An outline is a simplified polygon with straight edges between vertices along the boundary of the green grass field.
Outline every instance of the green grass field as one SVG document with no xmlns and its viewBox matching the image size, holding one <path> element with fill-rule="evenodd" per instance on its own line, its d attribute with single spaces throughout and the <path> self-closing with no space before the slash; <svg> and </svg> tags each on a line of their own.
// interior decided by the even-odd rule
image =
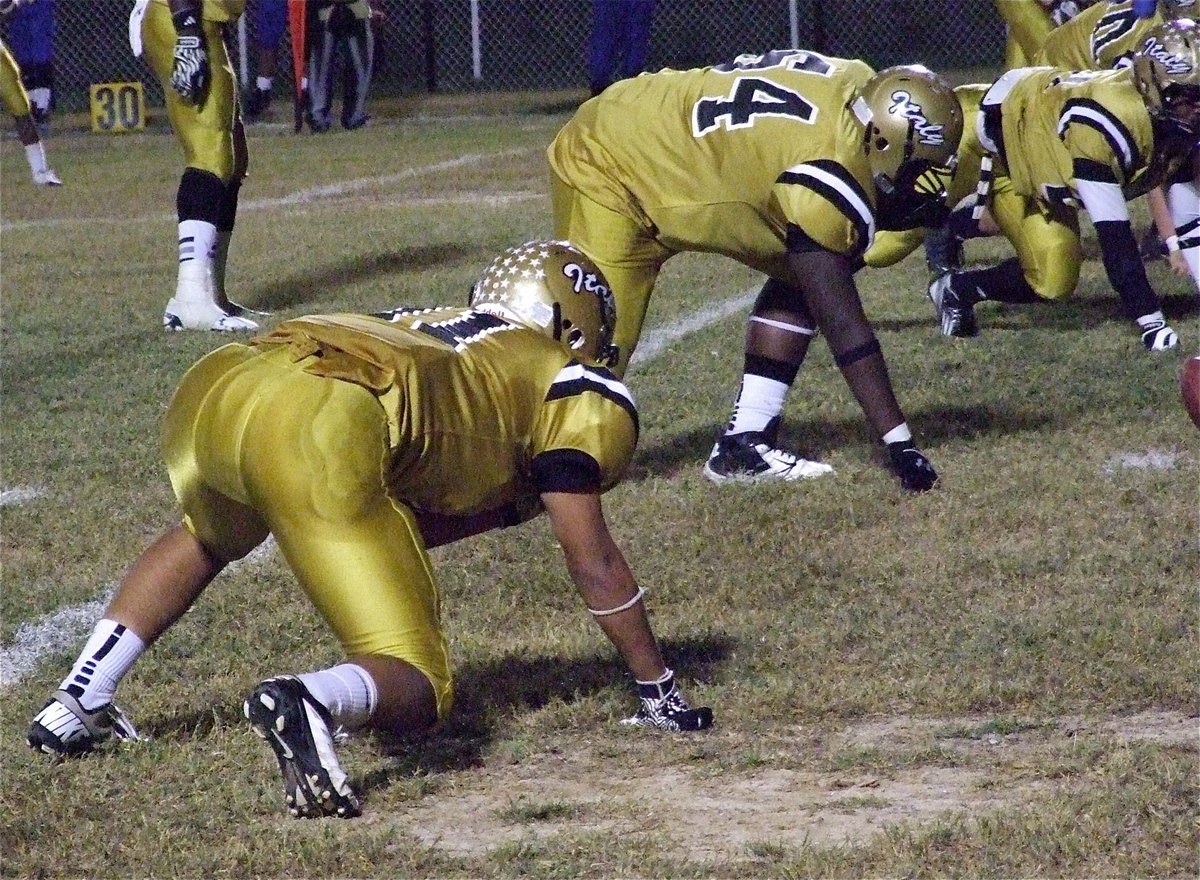
<svg viewBox="0 0 1200 880">
<path fill-rule="evenodd" d="M 634 700 L 619 663 L 575 594 L 543 521 L 436 550 L 460 692 L 452 721 L 419 742 L 352 738 L 342 760 L 367 803 L 362 819 L 299 822 L 286 817 L 274 759 L 241 718 L 241 699 L 261 677 L 335 663 L 339 651 L 271 548 L 231 568 L 125 680 L 119 701 L 151 739 L 55 766 L 24 747 L 26 725 L 77 654 L 94 609 L 134 557 L 177 515 L 157 450 L 158 425 L 173 385 L 194 359 L 226 340 L 205 333 L 164 334 L 159 323 L 175 277 L 174 195 L 182 162 L 174 138 L 158 124 L 135 136 L 55 132 L 46 146 L 64 189 L 34 188 L 15 140 L 0 150 L 3 290 L 0 643 L 4 644 L 0 731 L 0 874 L 7 877 L 1195 877 L 1198 861 L 1197 589 L 1200 437 L 1180 405 L 1176 371 L 1200 345 L 1195 285 L 1150 266 L 1182 348 L 1158 356 L 1145 353 L 1105 279 L 1089 227 L 1085 271 L 1075 300 L 1041 307 L 979 308 L 983 338 L 960 342 L 937 334 L 920 256 L 858 278 L 911 426 L 943 478 L 927 496 L 903 494 L 823 344 L 815 344 L 785 409 L 785 440 L 834 464 L 836 475 L 784 487 L 713 487 L 699 471 L 738 387 L 746 308 L 679 337 L 686 320 L 754 290 L 762 279 L 729 261 L 687 254 L 666 265 L 646 331 L 664 344 L 626 377 L 642 413 L 642 439 L 629 480 L 605 497 L 610 523 L 645 588 L 656 628 L 693 704 L 711 704 L 718 720 L 710 733 L 672 737 L 618 727 Z M 472 280 L 502 248 L 552 232 L 542 152 L 576 96 L 514 96 L 398 103 L 361 132 L 295 136 L 284 126 L 256 126 L 231 263 L 231 295 L 276 322 L 305 313 L 463 302 Z M 1008 255 L 1003 241 L 970 246 L 972 262 Z"/>
</svg>

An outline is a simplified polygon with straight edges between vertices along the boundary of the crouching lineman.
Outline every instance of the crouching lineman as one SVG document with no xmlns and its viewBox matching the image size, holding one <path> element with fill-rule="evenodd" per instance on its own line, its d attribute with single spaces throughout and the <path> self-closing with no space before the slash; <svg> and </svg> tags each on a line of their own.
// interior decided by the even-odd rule
<svg viewBox="0 0 1200 880">
<path fill-rule="evenodd" d="M 225 287 L 226 266 L 236 217 L 240 189 L 247 170 L 248 158 L 245 134 L 238 107 L 236 81 L 225 42 L 226 30 L 243 12 L 246 0 L 138 0 L 131 14 L 129 34 L 134 55 L 144 55 L 162 84 L 170 124 L 185 154 L 185 167 L 177 190 L 178 240 L 178 271 L 175 295 L 168 301 L 162 319 L 165 330 L 256 331 L 257 324 L 244 315 L 249 311 L 229 300 Z"/>
<path fill-rule="evenodd" d="M 186 611 L 216 574 L 273 534 L 305 593 L 335 632 L 349 660 L 328 670 L 266 678 L 247 698 L 243 711 L 277 756 L 290 809 L 295 816 L 358 815 L 361 805 L 332 749 L 335 728 L 371 728 L 406 735 L 424 731 L 448 715 L 453 695 L 448 649 L 427 547 L 530 519 L 544 507 L 581 597 L 636 679 L 641 708 L 623 724 L 674 731 L 705 729 L 713 722 L 709 708 L 689 709 L 660 653 L 636 582 L 607 527 L 599 497 L 621 479 L 635 448 L 638 417 L 629 393 L 607 368 L 614 319 L 613 299 L 598 269 L 566 242 L 531 242 L 499 256 L 472 290 L 472 307 L 397 311 L 381 316 L 310 316 L 285 322 L 270 334 L 220 348 L 192 366 L 176 392 L 165 419 L 165 459 L 184 517 L 134 563 L 71 671 L 30 727 L 28 744 L 53 756 L 85 752 L 109 736 L 136 737 L 136 732 L 112 702 L 117 685 L 143 651 Z"/>
<path fill-rule="evenodd" d="M 831 466 L 778 449 L 779 415 L 817 330 L 824 334 L 836 362 L 905 489 L 924 492 L 935 485 L 938 474 L 916 444 L 894 393 L 883 353 L 853 280 L 854 265 L 879 231 L 940 224 L 962 122 L 961 108 L 948 84 L 923 66 L 898 66 L 876 73 L 863 61 L 828 57 L 804 50 L 782 50 L 695 70 L 652 73 L 620 81 L 583 105 L 558 134 L 548 150 L 556 233 L 576 243 L 608 276 L 618 303 L 619 374 L 629 365 L 659 273 L 666 260 L 681 252 L 720 253 L 767 275 L 746 329 L 744 371 L 732 416 L 703 469 L 711 481 L 793 480 L 831 472 Z"/>
<path fill-rule="evenodd" d="M 1126 203 L 1163 182 L 1189 175 L 1188 158 L 1200 130 L 1200 34 L 1195 23 L 1186 19 L 1162 24 L 1151 31 L 1134 57 L 1133 70 L 1077 71 L 1049 68 L 1022 68 L 1006 73 L 983 95 L 978 116 L 981 124 L 965 135 L 963 149 L 978 149 L 987 154 L 977 199 L 951 214 L 949 228 L 960 239 L 980 234 L 978 223 L 987 211 L 1018 252 L 1015 257 L 985 269 L 947 272 L 933 281 L 928 291 L 945 336 L 972 337 L 980 333 L 972 307 L 983 299 L 1015 304 L 1064 299 L 1076 290 L 1082 259 L 1078 210 L 1081 205 L 1090 214 L 1099 242 L 1105 271 L 1128 317 L 1136 323 L 1145 348 L 1154 352 L 1172 348 L 1179 343 L 1146 276 Z M 1194 188 L 1172 186 L 1169 191 L 1173 211 L 1182 220 L 1190 211 L 1183 202 Z M 1174 246 L 1195 246 L 1192 239 L 1176 239 Z"/>
</svg>

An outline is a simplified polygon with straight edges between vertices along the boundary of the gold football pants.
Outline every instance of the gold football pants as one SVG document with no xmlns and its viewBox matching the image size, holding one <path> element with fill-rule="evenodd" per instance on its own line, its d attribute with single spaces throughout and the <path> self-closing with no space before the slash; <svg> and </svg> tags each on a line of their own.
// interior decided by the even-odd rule
<svg viewBox="0 0 1200 880">
<path fill-rule="evenodd" d="M 247 163 L 245 136 L 238 113 L 236 80 L 223 38 L 223 25 L 205 20 L 202 24 L 209 60 L 211 79 L 204 101 L 199 105 L 187 104 L 170 85 L 176 34 L 169 10 L 165 4 L 151 3 L 142 22 L 143 54 L 162 84 L 170 123 L 185 152 L 185 165 L 215 174 L 224 184 L 244 176 Z"/>
<path fill-rule="evenodd" d="M 0 97 L 7 112 L 14 117 L 28 116 L 31 112 L 31 104 L 27 93 L 22 84 L 20 70 L 18 64 L 7 47 L 0 41 Z"/>
<path fill-rule="evenodd" d="M 376 654 L 402 659 L 425 673 L 436 693 L 439 718 L 447 716 L 453 697 L 447 642 L 440 626 L 440 596 L 413 511 L 385 495 L 382 469 L 389 447 L 385 412 L 373 394 L 358 385 L 308 374 L 286 346 L 259 348 L 235 342 L 207 355 L 188 371 L 175 394 L 164 422 L 164 451 L 172 485 L 184 513 L 184 526 L 220 560 L 239 559 L 272 534 L 309 600 L 334 631 L 347 655 Z"/>
<path fill-rule="evenodd" d="M 624 375 L 641 333 L 650 297 L 662 265 L 674 252 L 656 241 L 641 224 L 598 203 L 572 187 L 551 170 L 551 190 L 556 238 L 567 240 L 584 252 L 602 272 L 615 298 L 617 319 L 613 340 L 619 350 L 619 362 L 612 370 L 619 378 Z"/>
</svg>

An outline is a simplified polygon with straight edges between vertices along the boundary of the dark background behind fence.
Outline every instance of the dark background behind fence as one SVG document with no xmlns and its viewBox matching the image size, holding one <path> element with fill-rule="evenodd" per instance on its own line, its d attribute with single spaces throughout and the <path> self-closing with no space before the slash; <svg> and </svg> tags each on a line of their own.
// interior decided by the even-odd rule
<svg viewBox="0 0 1200 880">
<path fill-rule="evenodd" d="M 756 53 L 791 46 L 793 5 L 798 45 L 832 54 L 862 58 L 877 68 L 917 60 L 939 70 L 1000 67 L 1003 55 L 1004 27 L 990 0 L 795 0 L 658 0 L 648 69 L 693 67 L 725 61 L 741 53 Z M 373 0 L 383 16 L 376 24 L 376 67 L 372 93 L 380 97 L 430 91 L 444 92 L 584 88 L 587 82 L 585 63 L 591 28 L 591 0 L 479 0 L 479 78 L 472 38 L 472 4 L 467 0 Z M 57 0 L 56 101 L 59 110 L 85 109 L 91 83 L 142 80 L 150 104 L 162 104 L 161 88 L 145 63 L 133 57 L 126 37 L 131 0 Z M 286 35 L 279 48 L 279 90 L 291 89 L 291 67 Z M 254 16 L 248 9 L 244 33 L 252 36 Z"/>
</svg>

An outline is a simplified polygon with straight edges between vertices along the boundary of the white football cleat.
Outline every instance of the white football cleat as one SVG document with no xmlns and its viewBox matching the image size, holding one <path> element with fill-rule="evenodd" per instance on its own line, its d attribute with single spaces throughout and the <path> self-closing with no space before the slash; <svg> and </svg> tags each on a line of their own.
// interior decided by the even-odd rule
<svg viewBox="0 0 1200 880">
<path fill-rule="evenodd" d="M 62 186 L 63 182 L 52 169 L 47 168 L 41 171 L 33 172 L 33 181 L 35 185 L 44 186 Z"/>
<path fill-rule="evenodd" d="M 168 331 L 199 330 L 222 332 L 256 332 L 259 324 L 246 318 L 228 313 L 214 304 L 182 302 L 173 297 L 167 304 L 163 317 L 163 328 Z"/>
<path fill-rule="evenodd" d="M 75 697 L 59 689 L 37 714 L 26 737 L 27 744 L 33 749 L 59 757 L 79 755 L 91 751 L 95 746 L 113 736 L 122 739 L 135 741 L 144 739 L 118 707 L 109 703 L 90 711 L 83 708 Z"/>
<path fill-rule="evenodd" d="M 834 472 L 833 467 L 823 462 L 804 459 L 772 446 L 770 442 L 770 433 L 751 431 L 721 437 L 715 445 L 703 469 L 705 477 L 717 484 L 730 482 L 792 481 L 804 478 L 813 478 Z"/>
</svg>

